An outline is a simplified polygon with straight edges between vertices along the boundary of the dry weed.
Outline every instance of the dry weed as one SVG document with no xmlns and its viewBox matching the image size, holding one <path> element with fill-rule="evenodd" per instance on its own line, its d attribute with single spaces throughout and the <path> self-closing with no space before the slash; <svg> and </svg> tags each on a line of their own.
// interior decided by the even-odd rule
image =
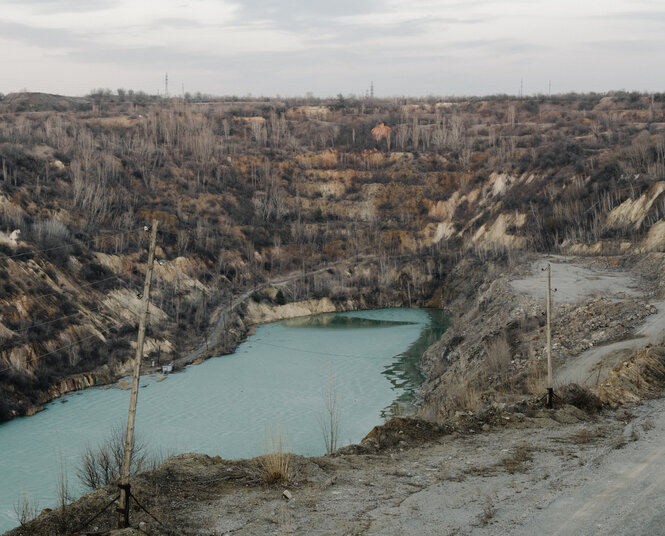
<svg viewBox="0 0 665 536">
<path fill-rule="evenodd" d="M 530 446 L 522 444 L 524 445 L 518 445 L 513 448 L 511 454 L 503 458 L 500 463 L 509 474 L 513 474 L 516 472 L 520 472 L 525 470 L 524 464 L 534 459 L 531 453 L 532 448 Z"/>
<path fill-rule="evenodd" d="M 506 334 L 501 334 L 485 344 L 485 348 L 487 356 L 486 360 L 487 370 L 488 374 L 498 374 L 504 371 L 510 363 L 511 359 L 511 355 L 510 346 Z"/>
<path fill-rule="evenodd" d="M 598 435 L 593 433 L 593 431 L 588 429 L 583 429 L 574 433 L 571 438 L 574 442 L 580 445 L 590 443 Z"/>
<path fill-rule="evenodd" d="M 255 459 L 260 477 L 266 484 L 285 484 L 291 481 L 295 475 L 293 460 L 293 454 L 285 451 L 285 442 L 280 432 L 276 432 L 271 435 L 270 444 L 270 448 L 264 448 L 267 453 Z"/>
<path fill-rule="evenodd" d="M 23 526 L 37 517 L 40 511 L 38 503 L 31 500 L 25 492 L 15 505 L 14 503 L 14 512 L 17 520 L 21 526 Z"/>
<path fill-rule="evenodd" d="M 476 411 L 480 403 L 481 397 L 480 391 L 467 379 L 459 375 L 450 381 L 447 388 L 444 402 L 444 406 L 447 414 L 452 414 L 456 411 Z"/>
<path fill-rule="evenodd" d="M 541 394 L 546 391 L 546 384 L 545 380 L 546 372 L 546 361 L 538 359 L 535 354 L 532 346 L 529 351 L 529 356 L 528 365 L 526 370 L 525 387 L 527 393 L 532 395 Z"/>
</svg>

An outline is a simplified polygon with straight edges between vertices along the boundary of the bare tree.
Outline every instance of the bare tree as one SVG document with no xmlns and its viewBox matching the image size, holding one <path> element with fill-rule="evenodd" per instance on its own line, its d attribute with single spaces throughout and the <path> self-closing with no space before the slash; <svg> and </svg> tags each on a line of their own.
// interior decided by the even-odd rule
<svg viewBox="0 0 665 536">
<path fill-rule="evenodd" d="M 340 410 L 337 392 L 333 374 L 330 370 L 328 373 L 328 382 L 326 390 L 323 395 L 325 408 L 325 412 L 321 419 L 321 428 L 327 453 L 331 453 L 337 449 L 339 439 L 340 423 Z"/>
</svg>

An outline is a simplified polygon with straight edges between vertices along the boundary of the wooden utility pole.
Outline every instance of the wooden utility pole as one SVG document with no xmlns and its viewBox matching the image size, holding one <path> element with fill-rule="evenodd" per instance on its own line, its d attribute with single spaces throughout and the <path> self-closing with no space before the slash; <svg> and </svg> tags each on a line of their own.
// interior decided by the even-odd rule
<svg viewBox="0 0 665 536">
<path fill-rule="evenodd" d="M 139 385 L 140 367 L 143 355 L 143 349 L 146 326 L 146 321 L 149 305 L 149 295 L 152 276 L 156 244 L 158 221 L 153 219 L 149 253 L 148 257 L 145 283 L 142 298 L 142 304 L 140 315 L 137 345 L 133 369 L 133 377 L 123 459 L 121 471 L 119 504 L 118 509 L 119 516 L 118 527 L 125 528 L 129 526 L 129 511 L 130 488 L 129 479 L 134 437 L 134 428 Z"/>
<path fill-rule="evenodd" d="M 546 300 L 547 330 L 547 372 L 548 376 L 547 395 L 547 407 L 552 409 L 553 403 L 553 385 L 552 374 L 551 351 L 551 267 L 548 262 L 547 269 L 547 296 Z"/>
</svg>

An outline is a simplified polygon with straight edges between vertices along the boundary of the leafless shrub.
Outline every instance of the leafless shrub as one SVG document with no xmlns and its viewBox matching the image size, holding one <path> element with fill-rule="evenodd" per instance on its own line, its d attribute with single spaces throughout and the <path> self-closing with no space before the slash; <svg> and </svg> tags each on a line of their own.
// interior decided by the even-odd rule
<svg viewBox="0 0 665 536">
<path fill-rule="evenodd" d="M 35 223 L 32 228 L 32 231 L 36 239 L 40 242 L 47 242 L 49 241 L 62 243 L 71 240 L 71 234 L 65 225 L 59 220 L 55 218 L 51 218 L 47 220 Z"/>
<path fill-rule="evenodd" d="M 602 407 L 602 403 L 598 397 L 588 389 L 577 384 L 571 383 L 560 388 L 557 394 L 563 403 L 569 404 L 583 410 L 591 413 L 600 411 Z"/>
<path fill-rule="evenodd" d="M 45 221 L 39 221 L 32 225 L 31 232 L 32 238 L 37 244 L 51 259 L 59 264 L 63 264 L 67 261 L 71 248 L 72 238 L 71 234 L 64 223 L 53 217 Z"/>
<path fill-rule="evenodd" d="M 0 226 L 9 230 L 25 228 L 25 213 L 21 207 L 12 203 L 0 203 Z"/>
<path fill-rule="evenodd" d="M 113 427 L 108 438 L 95 447 L 87 446 L 81 456 L 80 463 L 76 470 L 78 478 L 85 487 L 92 491 L 117 481 L 120 475 L 124 452 L 126 432 L 119 427 Z M 145 444 L 135 439 L 132 452 L 131 472 L 135 473 L 145 469 L 149 462 Z"/>
<path fill-rule="evenodd" d="M 477 387 L 461 375 L 459 375 L 449 381 L 443 403 L 445 413 L 449 415 L 457 411 L 475 411 L 478 407 L 480 402 L 481 396 L 480 392 Z"/>
<path fill-rule="evenodd" d="M 328 385 L 324 395 L 325 412 L 320 421 L 321 428 L 327 453 L 331 453 L 337 449 L 340 426 L 340 410 L 337 392 L 332 373 L 328 373 Z"/>
<path fill-rule="evenodd" d="M 482 512 L 479 518 L 480 526 L 486 526 L 494 518 L 495 514 L 495 510 L 494 501 L 492 497 L 487 494 L 484 498 L 482 506 Z"/>
<path fill-rule="evenodd" d="M 25 492 L 22 496 L 13 506 L 15 516 L 20 525 L 23 526 L 30 521 L 36 518 L 39 513 L 39 507 L 38 503 L 31 500 Z"/>
</svg>

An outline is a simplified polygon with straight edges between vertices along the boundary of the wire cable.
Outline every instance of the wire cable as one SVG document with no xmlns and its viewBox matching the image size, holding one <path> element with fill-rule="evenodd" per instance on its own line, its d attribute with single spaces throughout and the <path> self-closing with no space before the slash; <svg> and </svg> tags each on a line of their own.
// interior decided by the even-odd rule
<svg viewBox="0 0 665 536">
<path fill-rule="evenodd" d="M 84 284 L 78 286 L 79 289 L 89 287 L 105 282 L 115 279 L 121 280 L 119 275 L 132 271 L 132 269 L 129 269 L 104 279 L 98 280 Z M 64 289 L 60 290 L 51 292 L 36 296 L 28 296 L 32 299 L 36 300 L 41 299 L 55 295 L 61 295 L 68 291 Z"/>
<path fill-rule="evenodd" d="M 311 350 L 306 350 L 298 348 L 279 345 L 271 343 L 267 343 L 255 340 L 251 340 L 250 344 L 259 344 L 259 345 L 272 347 L 304 353 L 328 356 L 335 357 L 344 357 L 361 359 L 368 358 L 380 359 L 380 357 L 371 355 L 361 355 L 343 354 L 326 352 Z"/>
<path fill-rule="evenodd" d="M 86 312 L 90 313 L 99 311 L 103 305 L 98 305 L 100 306 L 94 308 L 85 310 L 86 311 L 81 310 L 75 313 L 68 315 L 59 317 L 52 320 L 47 321 L 35 324 L 22 328 L 14 330 L 10 330 L 15 333 L 19 333 L 31 330 L 42 326 L 47 325 L 61 321 L 65 319 L 75 317 L 86 313 Z"/>
<path fill-rule="evenodd" d="M 101 238 L 118 236 L 126 233 L 127 235 L 140 232 L 138 231 L 119 231 L 111 233 L 103 234 L 91 239 L 82 241 L 78 241 L 50 248 L 42 249 L 33 249 L 24 252 L 11 255 L 4 255 L 3 253 L 4 258 L 14 259 L 29 255 L 33 255 L 37 253 L 44 253 L 72 247 L 90 244 L 95 242 Z"/>
<path fill-rule="evenodd" d="M 39 361 L 44 358 L 57 353 L 63 350 L 66 350 L 75 346 L 83 342 L 94 338 L 98 338 L 100 334 L 106 334 L 110 332 L 114 327 L 110 327 L 104 330 L 99 330 L 98 332 L 82 338 L 68 345 L 58 348 L 46 353 L 39 355 L 29 361 L 35 362 Z M 16 367 L 12 365 L 7 366 L 7 367 L 0 369 L 0 373 L 3 373 Z"/>
</svg>

